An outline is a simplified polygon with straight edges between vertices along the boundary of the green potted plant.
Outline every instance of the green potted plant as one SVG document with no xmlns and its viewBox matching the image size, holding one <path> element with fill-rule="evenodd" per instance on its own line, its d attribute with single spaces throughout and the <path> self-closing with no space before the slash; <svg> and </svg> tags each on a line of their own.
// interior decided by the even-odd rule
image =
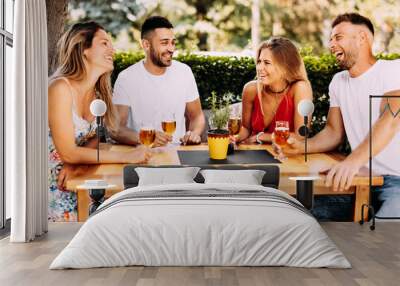
<svg viewBox="0 0 400 286">
<path fill-rule="evenodd" d="M 222 98 L 218 102 L 216 92 L 212 91 L 210 99 L 211 103 L 211 114 L 209 119 L 210 127 L 211 128 L 208 132 L 208 138 L 209 154 L 211 159 L 220 160 L 226 159 L 227 155 L 228 148 L 229 142 L 229 132 L 227 129 L 227 124 L 229 120 L 230 110 L 229 106 L 231 99 L 234 96 L 230 93 L 225 93 Z"/>
</svg>

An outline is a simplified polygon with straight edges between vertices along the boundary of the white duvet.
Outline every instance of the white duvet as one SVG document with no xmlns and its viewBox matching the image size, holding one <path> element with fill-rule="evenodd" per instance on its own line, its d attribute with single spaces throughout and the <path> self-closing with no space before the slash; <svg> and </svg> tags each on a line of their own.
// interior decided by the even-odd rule
<svg viewBox="0 0 400 286">
<path fill-rule="evenodd" d="M 50 265 L 50 269 L 106 267 L 135 265 L 156 266 L 192 266 L 196 265 L 231 266 L 280 266 L 350 268 L 350 264 L 313 217 L 300 209 L 297 201 L 285 193 L 275 189 L 252 185 L 224 184 L 180 184 L 178 185 L 135 187 L 116 194 L 101 205 L 97 213 L 89 218 L 72 240 Z M 204 193 L 226 192 L 241 193 L 241 197 L 229 196 L 224 197 L 214 196 L 193 196 L 156 197 L 122 200 L 125 197 L 157 192 L 175 191 L 184 193 L 186 191 Z M 261 191 L 272 198 L 252 197 L 252 191 Z"/>
</svg>

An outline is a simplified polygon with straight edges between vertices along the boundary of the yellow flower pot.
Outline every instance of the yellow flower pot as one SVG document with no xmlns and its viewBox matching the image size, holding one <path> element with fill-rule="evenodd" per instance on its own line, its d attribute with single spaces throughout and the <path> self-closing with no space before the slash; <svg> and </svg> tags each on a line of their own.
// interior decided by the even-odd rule
<svg viewBox="0 0 400 286">
<path fill-rule="evenodd" d="M 223 160 L 227 158 L 227 154 L 229 142 L 230 142 L 229 137 L 229 132 L 226 130 L 210 130 L 208 133 L 208 139 L 209 155 L 211 159 L 218 160 Z"/>
</svg>

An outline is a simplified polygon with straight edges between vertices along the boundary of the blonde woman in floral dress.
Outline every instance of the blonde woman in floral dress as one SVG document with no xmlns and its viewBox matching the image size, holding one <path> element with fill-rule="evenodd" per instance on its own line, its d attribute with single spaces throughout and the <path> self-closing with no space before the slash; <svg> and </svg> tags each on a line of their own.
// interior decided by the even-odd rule
<svg viewBox="0 0 400 286">
<path fill-rule="evenodd" d="M 107 110 L 104 119 L 108 132 L 112 133 L 118 130 L 118 123 L 115 110 L 111 100 L 112 94 L 110 80 L 110 75 L 113 68 L 113 57 L 114 51 L 110 37 L 101 26 L 94 22 L 86 22 L 73 25 L 62 37 L 59 44 L 59 67 L 50 80 L 48 92 L 49 140 L 49 220 L 58 221 L 77 221 L 76 206 L 76 198 L 75 194 L 64 189 L 66 177 L 73 172 L 75 164 L 97 164 L 97 157 L 95 131 L 96 127 L 95 118 L 91 115 L 89 107 L 91 102 L 96 98 L 102 99 L 107 104 Z M 100 163 L 138 163 L 147 161 L 151 154 L 146 148 L 141 146 L 129 153 L 100 150 Z"/>
</svg>

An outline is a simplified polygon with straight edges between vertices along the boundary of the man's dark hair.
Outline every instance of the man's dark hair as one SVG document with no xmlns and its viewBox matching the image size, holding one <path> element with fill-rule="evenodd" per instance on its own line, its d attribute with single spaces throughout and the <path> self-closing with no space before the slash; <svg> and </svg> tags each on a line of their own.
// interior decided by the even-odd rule
<svg viewBox="0 0 400 286">
<path fill-rule="evenodd" d="M 146 19 L 141 28 L 141 38 L 143 39 L 151 32 L 158 28 L 165 28 L 172 29 L 173 25 L 169 22 L 169 20 L 163 17 L 159 16 L 153 16 Z"/>
<path fill-rule="evenodd" d="M 367 18 L 357 13 L 344 13 L 346 14 L 341 14 L 336 17 L 332 24 L 332 28 L 343 22 L 349 22 L 355 25 L 362 25 L 366 26 L 371 32 L 373 36 L 374 34 L 374 28 L 372 22 Z"/>
</svg>

